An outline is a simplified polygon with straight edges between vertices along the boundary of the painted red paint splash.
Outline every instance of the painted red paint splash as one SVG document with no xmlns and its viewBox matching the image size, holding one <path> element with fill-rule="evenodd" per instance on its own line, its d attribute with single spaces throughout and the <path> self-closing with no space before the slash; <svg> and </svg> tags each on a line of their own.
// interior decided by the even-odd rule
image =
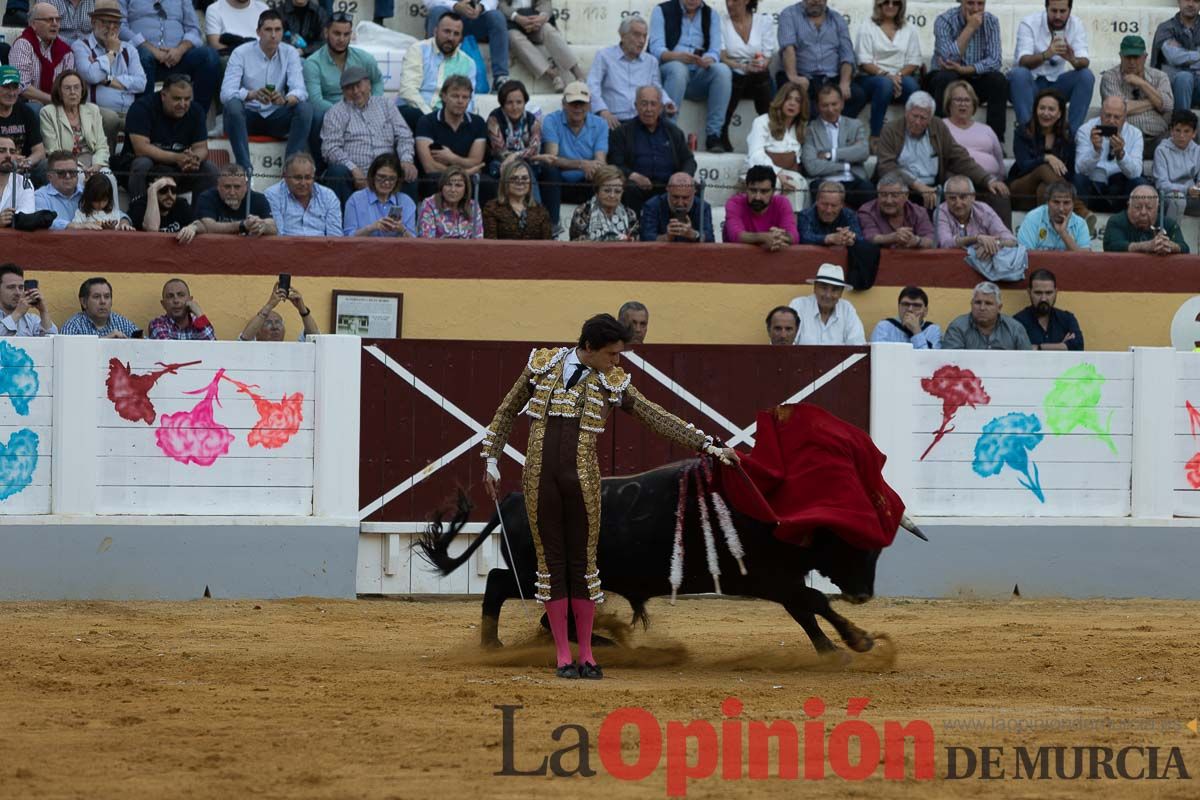
<svg viewBox="0 0 1200 800">
<path fill-rule="evenodd" d="M 967 404 L 972 408 L 990 403 L 990 398 L 984 389 L 982 381 L 969 369 L 963 369 L 954 365 L 943 365 L 936 370 L 930 378 L 921 378 L 921 386 L 924 391 L 942 400 L 942 422 L 940 428 L 933 433 L 934 439 L 919 459 L 924 459 L 937 443 L 948 433 L 955 429 L 950 424 L 957 411 Z"/>
<path fill-rule="evenodd" d="M 191 394 L 204 393 L 204 397 L 192 410 L 163 415 L 159 429 L 155 432 L 158 446 L 164 454 L 184 464 L 194 463 L 201 466 L 210 466 L 221 456 L 226 454 L 234 437 L 227 427 L 216 422 L 213 413 L 214 402 L 219 405 L 219 383 L 225 372 L 224 368 L 218 370 L 211 382 L 204 388 L 187 392 Z"/>
<path fill-rule="evenodd" d="M 1198 452 L 1185 464 L 1185 475 L 1192 488 L 1200 489 L 1200 452 Z M 1200 412 L 1188 401 L 1184 401 L 1189 419 L 1189 423 L 1192 437 L 1195 439 L 1200 428 Z"/>
<path fill-rule="evenodd" d="M 248 385 L 225 375 L 226 380 L 238 387 L 238 391 L 247 394 L 253 401 L 260 418 L 250 431 L 246 440 L 250 446 L 258 445 L 270 449 L 282 447 L 298 432 L 302 417 L 303 393 L 296 393 L 292 395 L 284 394 L 282 400 L 277 403 L 269 400 L 253 391 L 258 385 Z"/>
<path fill-rule="evenodd" d="M 177 375 L 177 370 L 184 367 L 201 364 L 200 360 L 190 362 L 169 364 L 156 363 L 164 369 L 143 375 L 131 373 L 129 363 L 124 363 L 114 357 L 109 360 L 109 371 L 106 383 L 108 397 L 120 417 L 132 422 L 143 421 L 150 425 L 154 423 L 157 413 L 149 396 L 149 392 L 160 378 L 168 373 Z"/>
</svg>

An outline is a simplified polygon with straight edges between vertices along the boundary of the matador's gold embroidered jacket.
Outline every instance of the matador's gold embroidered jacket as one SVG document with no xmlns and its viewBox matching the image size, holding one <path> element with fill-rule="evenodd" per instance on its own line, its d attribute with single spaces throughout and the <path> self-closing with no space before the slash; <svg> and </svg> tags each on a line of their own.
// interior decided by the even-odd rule
<svg viewBox="0 0 1200 800">
<path fill-rule="evenodd" d="M 564 361 L 571 347 L 536 349 L 532 350 L 527 366 L 503 400 L 485 434 L 482 457 L 499 459 L 510 435 L 516 418 L 523 410 L 532 420 L 522 484 L 530 523 L 538 555 L 537 600 L 548 600 L 548 574 L 542 550 L 537 518 L 537 501 L 542 464 L 542 443 L 548 418 L 553 416 L 578 418 L 580 430 L 576 461 L 589 522 L 587 578 L 591 599 L 603 602 L 595 556 L 600 524 L 600 478 L 595 446 L 596 437 L 603 433 L 612 408 L 619 407 L 630 413 L 652 431 L 677 444 L 697 450 L 712 444 L 713 438 L 646 398 L 631 386 L 631 377 L 617 366 L 604 373 L 590 372 L 570 389 L 565 388 Z"/>
</svg>

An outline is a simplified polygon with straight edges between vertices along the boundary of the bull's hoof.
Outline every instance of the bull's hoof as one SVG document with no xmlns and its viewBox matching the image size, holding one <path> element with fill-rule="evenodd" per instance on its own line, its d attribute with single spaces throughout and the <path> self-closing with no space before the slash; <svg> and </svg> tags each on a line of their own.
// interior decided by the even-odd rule
<svg viewBox="0 0 1200 800">
<path fill-rule="evenodd" d="M 480 629 L 481 633 L 481 644 L 482 648 L 490 650 L 498 649 L 503 646 L 498 637 L 498 619 L 493 617 L 484 616 L 481 621 Z"/>
<path fill-rule="evenodd" d="M 869 635 L 862 631 L 856 630 L 846 640 L 846 644 L 856 652 L 863 653 L 868 652 L 873 649 L 875 643 L 873 638 Z"/>
<path fill-rule="evenodd" d="M 481 647 L 486 650 L 496 650 L 504 648 L 502 642 L 497 638 L 488 639 L 484 637 L 481 641 Z"/>
</svg>

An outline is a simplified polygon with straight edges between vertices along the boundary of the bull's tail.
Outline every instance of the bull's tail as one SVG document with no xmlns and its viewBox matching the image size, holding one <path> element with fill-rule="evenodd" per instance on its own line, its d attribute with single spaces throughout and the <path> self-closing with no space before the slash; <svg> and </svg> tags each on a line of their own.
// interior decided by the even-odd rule
<svg viewBox="0 0 1200 800">
<path fill-rule="evenodd" d="M 450 556 L 449 548 L 469 520 L 473 507 L 466 493 L 459 489 L 457 493 L 456 506 L 448 530 L 444 530 L 443 522 L 448 509 L 441 509 L 436 512 L 419 539 L 413 546 L 421 557 L 443 576 L 451 574 L 471 557 L 499 524 L 499 517 L 495 514 L 486 526 L 464 552 L 457 556 Z"/>
<path fill-rule="evenodd" d="M 631 625 L 635 625 L 640 622 L 643 626 L 643 630 L 647 630 L 649 626 L 648 615 L 646 611 L 646 601 L 641 598 L 626 598 L 633 610 L 633 615 L 631 621 Z"/>
</svg>

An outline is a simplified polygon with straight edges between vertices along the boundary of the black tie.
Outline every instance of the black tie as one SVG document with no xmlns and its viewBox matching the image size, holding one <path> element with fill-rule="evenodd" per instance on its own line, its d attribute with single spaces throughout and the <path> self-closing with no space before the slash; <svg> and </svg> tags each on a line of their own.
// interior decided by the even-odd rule
<svg viewBox="0 0 1200 800">
<path fill-rule="evenodd" d="M 568 380 L 566 387 L 568 389 L 572 388 L 577 383 L 586 367 L 583 363 L 577 363 L 574 368 L 574 371 Z"/>
</svg>

